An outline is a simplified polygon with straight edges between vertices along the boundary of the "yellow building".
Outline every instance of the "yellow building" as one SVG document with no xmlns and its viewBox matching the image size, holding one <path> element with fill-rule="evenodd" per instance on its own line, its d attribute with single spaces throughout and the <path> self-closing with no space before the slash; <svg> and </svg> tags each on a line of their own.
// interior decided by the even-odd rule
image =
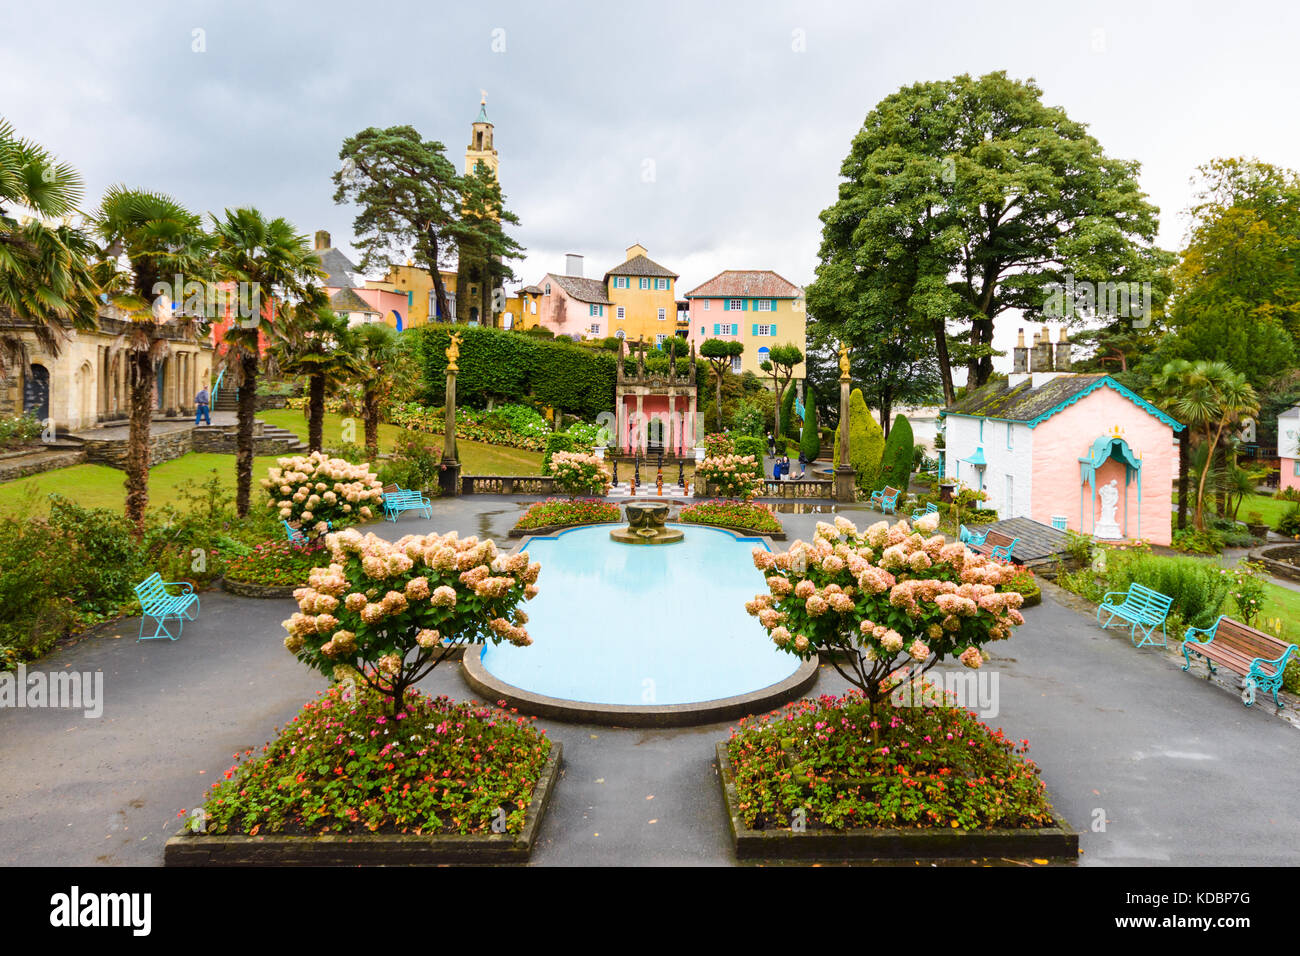
<svg viewBox="0 0 1300 956">
<path fill-rule="evenodd" d="M 429 323 L 431 314 L 436 316 L 436 300 L 432 279 L 426 269 L 414 265 L 409 262 L 404 266 L 390 265 L 383 281 L 395 290 L 406 294 L 408 298 L 408 311 L 405 327 L 416 327 Z M 454 317 L 456 294 L 456 275 L 455 271 L 439 270 Z"/>
<path fill-rule="evenodd" d="M 676 334 L 677 323 L 676 288 L 677 274 L 648 258 L 646 249 L 637 243 L 627 248 L 625 262 L 606 271 L 604 281 L 609 302 L 607 321 L 609 333 L 633 341 L 643 338 L 650 343 L 657 344 Z"/>
</svg>

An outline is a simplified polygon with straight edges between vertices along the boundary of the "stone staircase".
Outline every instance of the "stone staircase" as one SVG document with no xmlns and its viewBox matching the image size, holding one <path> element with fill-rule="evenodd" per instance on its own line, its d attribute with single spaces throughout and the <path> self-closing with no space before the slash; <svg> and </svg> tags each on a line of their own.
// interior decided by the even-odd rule
<svg viewBox="0 0 1300 956">
<path fill-rule="evenodd" d="M 294 433 L 281 427 L 268 424 L 259 419 L 255 419 L 254 454 L 259 456 L 305 454 L 308 446 Z M 236 446 L 237 424 L 224 424 L 202 425 L 194 427 L 194 451 L 233 453 Z"/>
<path fill-rule="evenodd" d="M 237 411 L 238 406 L 237 395 L 237 389 L 223 387 L 218 392 L 216 401 L 212 407 L 212 411 L 228 411 L 233 412 Z"/>
</svg>

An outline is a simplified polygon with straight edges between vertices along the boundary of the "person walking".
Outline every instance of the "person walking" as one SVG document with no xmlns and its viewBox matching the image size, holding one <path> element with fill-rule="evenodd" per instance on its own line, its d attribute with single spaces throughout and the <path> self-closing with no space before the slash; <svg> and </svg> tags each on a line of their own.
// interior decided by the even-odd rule
<svg viewBox="0 0 1300 956">
<path fill-rule="evenodd" d="M 211 421 L 209 408 L 210 402 L 208 390 L 202 386 L 195 397 L 195 406 L 196 410 L 195 421 L 196 426 L 202 423 L 210 425 Z"/>
</svg>

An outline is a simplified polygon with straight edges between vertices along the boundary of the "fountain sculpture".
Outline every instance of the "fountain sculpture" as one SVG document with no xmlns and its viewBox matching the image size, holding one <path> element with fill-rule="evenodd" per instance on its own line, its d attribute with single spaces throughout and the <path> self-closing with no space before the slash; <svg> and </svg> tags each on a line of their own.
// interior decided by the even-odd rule
<svg viewBox="0 0 1300 956">
<path fill-rule="evenodd" d="M 627 503 L 628 527 L 609 531 L 612 540 L 632 544 L 666 544 L 681 541 L 684 535 L 680 529 L 669 529 L 664 526 L 669 513 L 669 505 L 661 503 Z"/>
</svg>

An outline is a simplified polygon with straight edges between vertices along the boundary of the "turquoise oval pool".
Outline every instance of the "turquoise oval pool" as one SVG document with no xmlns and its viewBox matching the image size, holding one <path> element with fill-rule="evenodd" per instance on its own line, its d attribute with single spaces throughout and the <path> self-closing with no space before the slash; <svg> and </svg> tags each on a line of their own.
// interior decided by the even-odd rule
<svg viewBox="0 0 1300 956">
<path fill-rule="evenodd" d="M 652 546 L 615 543 L 609 539 L 609 525 L 568 530 L 558 535 L 530 539 L 526 550 L 542 566 L 537 597 L 526 605 L 532 646 L 521 648 L 505 643 L 483 649 L 483 669 L 513 686 L 546 696 L 588 703 L 650 706 L 706 702 L 762 690 L 793 675 L 802 661 L 776 648 L 758 621 L 746 613 L 744 604 L 766 589 L 763 575 L 752 564 L 751 549 L 762 540 L 693 525 L 674 525 L 686 531 L 682 542 Z"/>
</svg>

